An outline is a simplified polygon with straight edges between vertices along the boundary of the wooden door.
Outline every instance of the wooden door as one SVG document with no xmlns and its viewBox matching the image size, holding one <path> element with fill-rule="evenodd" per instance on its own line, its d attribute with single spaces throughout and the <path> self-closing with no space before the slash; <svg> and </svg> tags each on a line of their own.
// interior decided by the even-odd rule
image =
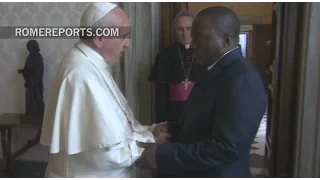
<svg viewBox="0 0 320 180">
<path fill-rule="evenodd" d="M 280 36 L 282 29 L 281 22 L 282 24 L 280 13 L 281 15 L 281 4 L 277 3 L 273 3 L 273 13 L 272 28 L 271 51 L 271 56 L 272 63 L 269 68 L 269 73 L 270 71 L 267 88 L 268 96 L 268 107 L 267 114 L 268 112 L 267 120 L 266 143 L 265 154 L 266 166 L 268 169 L 270 177 L 274 177 L 275 172 L 274 167 L 274 163 L 275 159 L 273 158 L 272 157 L 272 150 L 273 146 L 272 141 L 272 134 L 274 134 L 272 130 L 276 128 L 275 126 L 276 124 L 271 120 L 275 119 L 275 115 L 274 113 L 277 109 L 275 105 L 277 101 L 275 100 L 278 80 L 279 58 L 275 58 L 280 55 L 279 54 L 279 50 L 277 50 L 277 47 L 279 47 L 280 41 Z"/>
<path fill-rule="evenodd" d="M 186 8 L 188 7 L 188 3 L 186 2 L 161 2 L 161 19 L 160 24 L 161 22 L 160 37 L 160 48 L 164 48 L 170 45 L 175 42 L 175 36 L 174 29 L 173 25 L 174 19 L 177 14 L 182 8 Z"/>
<path fill-rule="evenodd" d="M 271 52 L 272 26 L 271 24 L 270 24 L 255 24 L 257 25 L 253 25 L 252 32 L 252 64 L 255 66 L 264 82 L 266 90 L 268 87 L 270 77 L 270 73 L 269 68 L 272 63 Z"/>
<path fill-rule="evenodd" d="M 252 51 L 252 63 L 256 68 L 260 75 L 263 80 L 266 89 L 268 94 L 268 100 L 267 117 L 269 117 L 271 113 L 269 110 L 273 108 L 271 106 L 272 104 L 272 93 L 269 87 L 269 83 L 271 82 L 272 77 L 272 73 L 270 69 L 271 66 L 272 68 L 272 48 L 271 44 L 272 36 L 272 25 L 270 24 L 255 24 L 257 25 L 253 25 L 252 32 Z M 267 122 L 267 126 L 271 124 L 271 120 L 270 122 Z M 267 140 L 268 135 L 267 133 L 266 138 Z M 268 152 L 268 150 L 265 151 Z"/>
<path fill-rule="evenodd" d="M 253 26 L 251 35 L 251 44 L 252 42 L 251 49 L 252 57 L 251 61 L 259 73 L 264 83 L 265 88 L 268 95 L 268 103 L 266 111 L 267 115 L 267 122 L 266 137 L 265 141 L 266 143 L 265 149 L 265 153 L 266 167 L 267 165 L 270 158 L 270 150 L 266 147 L 270 147 L 270 136 L 272 113 L 273 93 L 270 84 L 272 83 L 273 73 L 272 67 L 274 57 L 273 56 L 274 52 L 273 51 L 273 44 L 272 44 L 274 37 L 275 32 L 273 32 L 273 26 L 270 24 L 257 24 Z"/>
</svg>

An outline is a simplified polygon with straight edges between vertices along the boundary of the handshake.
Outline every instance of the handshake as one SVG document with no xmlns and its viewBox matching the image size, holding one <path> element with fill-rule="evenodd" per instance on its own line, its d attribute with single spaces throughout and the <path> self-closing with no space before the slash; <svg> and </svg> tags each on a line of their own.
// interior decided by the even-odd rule
<svg viewBox="0 0 320 180">
<path fill-rule="evenodd" d="M 149 130 L 151 131 L 154 136 L 155 140 L 157 144 L 169 143 L 171 141 L 172 135 L 170 132 L 171 130 L 171 123 L 167 122 L 160 122 L 162 123 L 155 124 L 155 123 L 151 126 L 150 126 Z"/>
<path fill-rule="evenodd" d="M 157 169 L 156 156 L 156 152 L 157 146 L 161 144 L 170 143 L 171 141 L 172 136 L 170 132 L 175 132 L 175 129 L 172 123 L 166 122 L 161 122 L 163 123 L 153 124 L 149 129 L 153 134 L 155 139 L 155 143 L 149 143 L 137 142 L 138 146 L 145 149 L 140 157 L 136 162 L 136 165 L 140 167 L 144 167 L 150 169 L 156 170 Z"/>
</svg>

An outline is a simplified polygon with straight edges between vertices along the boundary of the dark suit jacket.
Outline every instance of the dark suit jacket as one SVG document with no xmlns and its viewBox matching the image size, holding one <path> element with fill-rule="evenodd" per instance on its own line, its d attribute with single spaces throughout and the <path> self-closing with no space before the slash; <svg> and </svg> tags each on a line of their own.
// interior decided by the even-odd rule
<svg viewBox="0 0 320 180">
<path fill-rule="evenodd" d="M 232 51 L 225 56 L 209 71 L 198 81 L 189 97 L 178 121 L 177 128 L 174 133 L 174 143 L 158 145 L 156 152 L 156 157 L 158 168 L 158 172 L 164 177 L 222 177 L 226 178 L 239 177 L 250 177 L 250 152 L 251 146 L 259 127 L 261 120 L 266 109 L 267 98 L 265 89 L 262 81 L 257 72 L 247 60 L 243 58 L 239 48 Z"/>
</svg>

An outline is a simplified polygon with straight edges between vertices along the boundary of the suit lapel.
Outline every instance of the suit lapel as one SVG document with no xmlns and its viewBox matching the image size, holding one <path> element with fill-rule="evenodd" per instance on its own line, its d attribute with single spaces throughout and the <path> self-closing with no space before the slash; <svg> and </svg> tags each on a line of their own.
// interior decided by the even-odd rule
<svg viewBox="0 0 320 180">
<path fill-rule="evenodd" d="M 198 80 L 195 85 L 192 91 L 178 120 L 178 126 L 181 130 L 187 118 L 188 112 L 192 111 L 191 106 L 193 105 L 196 98 L 200 97 L 203 92 L 207 86 L 211 84 L 211 82 L 215 80 L 223 71 L 224 68 L 232 64 L 236 59 L 243 58 L 242 55 L 241 50 L 240 48 L 236 48 L 222 58 L 221 58 L 219 62 L 215 65 L 208 71 L 202 74 L 202 75 Z"/>
<path fill-rule="evenodd" d="M 187 113 L 187 112 L 191 111 L 191 107 L 194 103 L 195 99 L 200 96 L 207 85 L 212 81 L 220 74 L 223 72 L 223 68 L 218 62 L 212 69 L 207 72 L 203 73 L 203 74 L 196 83 L 190 94 L 189 98 L 188 98 L 184 108 L 178 121 L 178 126 L 181 127 L 185 121 Z"/>
</svg>

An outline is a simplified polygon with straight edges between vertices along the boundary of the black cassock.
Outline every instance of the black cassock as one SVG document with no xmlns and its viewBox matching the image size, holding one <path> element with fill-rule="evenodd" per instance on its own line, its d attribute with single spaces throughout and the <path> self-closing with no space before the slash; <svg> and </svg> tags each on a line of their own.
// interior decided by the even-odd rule
<svg viewBox="0 0 320 180">
<path fill-rule="evenodd" d="M 193 87 L 199 76 L 202 72 L 206 71 L 206 68 L 195 63 L 193 49 L 186 49 L 185 46 L 179 43 L 176 43 L 160 51 L 157 58 L 155 63 L 149 76 L 149 81 L 156 83 L 156 123 L 165 121 L 176 122 Z"/>
<path fill-rule="evenodd" d="M 37 42 L 33 40 L 32 40 L 27 43 L 27 48 L 29 52 L 29 56 L 28 56 L 24 67 L 21 71 L 22 74 L 25 80 L 26 96 L 26 114 L 30 114 L 43 115 L 44 111 L 43 92 L 43 75 L 44 67 L 43 58 L 41 54 L 38 52 L 40 51 L 39 46 Z"/>
</svg>

